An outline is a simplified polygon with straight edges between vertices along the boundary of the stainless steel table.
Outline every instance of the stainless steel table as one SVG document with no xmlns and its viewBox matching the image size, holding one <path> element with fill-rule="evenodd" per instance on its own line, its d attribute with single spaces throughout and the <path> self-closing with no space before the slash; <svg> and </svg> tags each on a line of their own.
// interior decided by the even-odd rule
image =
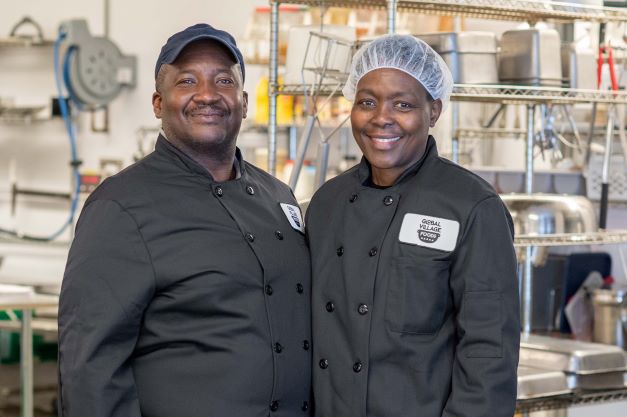
<svg viewBox="0 0 627 417">
<path fill-rule="evenodd" d="M 6 295 L 0 294 L 0 310 L 18 310 L 22 313 L 20 337 L 21 353 L 20 361 L 21 391 L 21 417 L 33 417 L 34 404 L 33 403 L 33 366 L 32 325 L 32 311 L 37 308 L 58 307 L 58 296 L 34 294 L 16 294 Z"/>
</svg>

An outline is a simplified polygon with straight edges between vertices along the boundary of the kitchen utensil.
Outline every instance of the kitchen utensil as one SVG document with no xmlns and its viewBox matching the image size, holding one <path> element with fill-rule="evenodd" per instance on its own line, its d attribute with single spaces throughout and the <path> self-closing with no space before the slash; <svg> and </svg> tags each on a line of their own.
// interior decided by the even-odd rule
<svg viewBox="0 0 627 417">
<path fill-rule="evenodd" d="M 538 235 L 568 233 L 584 233 L 597 231 L 595 210 L 591 202 L 587 198 L 580 196 L 536 193 L 532 194 L 513 194 L 502 194 L 501 198 L 506 205 L 512 216 L 516 235 Z"/>
<path fill-rule="evenodd" d="M 627 288 L 615 288 L 611 289 L 598 289 L 594 291 L 592 299 L 594 310 L 593 340 L 597 342 L 615 345 L 627 350 Z"/>
<path fill-rule="evenodd" d="M 501 198 L 506 205 L 512 217 L 516 236 L 531 236 L 568 233 L 584 233 L 597 231 L 596 217 L 593 205 L 586 197 L 577 196 L 536 193 L 532 194 L 501 194 Z M 533 266 L 539 266 L 544 264 L 548 251 L 546 247 L 533 247 Z M 518 261 L 522 263 L 525 258 L 525 248 L 517 248 Z"/>
<path fill-rule="evenodd" d="M 551 29 L 530 28 L 505 31 L 501 37 L 498 72 L 500 81 L 505 84 L 514 84 L 548 86 L 561 86 L 562 82 L 561 48 L 558 31 Z"/>
<path fill-rule="evenodd" d="M 289 28 L 285 72 L 284 80 L 286 84 L 309 84 L 321 82 L 335 84 L 339 80 L 329 77 L 332 73 L 344 74 L 348 73 L 353 51 L 352 45 L 356 37 L 355 28 L 342 25 L 324 25 L 322 33 L 319 25 L 306 25 L 302 26 L 293 26 Z"/>
<path fill-rule="evenodd" d="M 518 375 L 517 396 L 518 400 L 555 396 L 568 394 L 572 391 L 568 386 L 566 375 L 562 372 L 535 368 L 531 368 L 526 366 L 519 366 L 517 374 Z"/>
<path fill-rule="evenodd" d="M 612 258 L 607 252 L 583 252 L 581 253 L 572 253 L 567 256 L 565 265 L 564 276 L 564 289 L 560 307 L 560 321 L 559 328 L 562 333 L 571 333 L 571 329 L 565 314 L 564 309 L 569 300 L 577 292 L 591 272 L 596 271 L 603 277 L 607 276 L 611 273 L 612 263 Z"/>
<path fill-rule="evenodd" d="M 596 89 L 595 78 L 595 55 L 593 49 L 578 49 L 575 43 L 562 44 L 561 50 L 562 77 L 564 82 L 564 86 L 575 89 Z"/>
<path fill-rule="evenodd" d="M 521 334 L 520 358 L 519 363 L 523 366 L 565 372 L 569 389 L 603 389 L 622 388 L 624 384 L 624 374 L 627 369 L 625 354 L 622 349 L 616 346 L 570 340 L 530 334 Z"/>
</svg>

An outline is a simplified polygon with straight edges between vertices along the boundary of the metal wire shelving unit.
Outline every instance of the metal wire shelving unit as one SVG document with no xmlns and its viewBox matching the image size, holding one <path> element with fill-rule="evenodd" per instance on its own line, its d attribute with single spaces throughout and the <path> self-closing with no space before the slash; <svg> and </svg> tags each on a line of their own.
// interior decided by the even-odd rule
<svg viewBox="0 0 627 417">
<path fill-rule="evenodd" d="M 516 413 L 529 413 L 537 411 L 558 410 L 576 406 L 588 405 L 605 403 L 613 401 L 619 401 L 627 399 L 627 387 L 620 389 L 597 391 L 588 391 L 558 396 L 552 397 L 544 397 L 531 399 L 517 400 Z"/>
<path fill-rule="evenodd" d="M 571 22 L 581 20 L 598 22 L 623 21 L 627 18 L 627 11 L 616 8 L 600 7 L 595 7 L 573 3 L 561 2 L 510 0 L 443 0 L 439 1 L 421 0 L 401 0 L 395 2 L 398 10 L 425 14 L 462 16 L 467 17 L 498 20 Z M 317 7 L 335 7 L 381 9 L 388 9 L 390 1 L 385 0 L 280 0 L 276 3 L 302 4 Z"/>
</svg>

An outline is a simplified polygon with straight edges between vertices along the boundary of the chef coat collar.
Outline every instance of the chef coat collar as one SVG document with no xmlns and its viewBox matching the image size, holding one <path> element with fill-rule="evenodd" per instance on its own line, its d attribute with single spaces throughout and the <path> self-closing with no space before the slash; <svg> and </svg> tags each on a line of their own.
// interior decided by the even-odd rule
<svg viewBox="0 0 627 417">
<path fill-rule="evenodd" d="M 437 149 L 436 142 L 433 136 L 429 135 L 427 141 L 425 151 L 423 155 L 419 160 L 404 171 L 391 186 L 392 187 L 398 184 L 417 173 L 425 161 L 429 157 L 437 157 L 438 153 Z M 358 176 L 359 180 L 362 185 L 372 187 L 371 172 L 371 166 L 365 157 L 362 157 L 358 170 Z"/>
<path fill-rule="evenodd" d="M 197 174 L 209 177 L 213 182 L 214 180 L 209 171 L 197 162 L 167 140 L 165 136 L 160 131 L 155 147 L 156 152 L 176 157 L 187 169 Z M 236 173 L 235 179 L 241 178 L 245 172 L 245 166 L 240 149 L 236 147 L 234 166 Z"/>
</svg>

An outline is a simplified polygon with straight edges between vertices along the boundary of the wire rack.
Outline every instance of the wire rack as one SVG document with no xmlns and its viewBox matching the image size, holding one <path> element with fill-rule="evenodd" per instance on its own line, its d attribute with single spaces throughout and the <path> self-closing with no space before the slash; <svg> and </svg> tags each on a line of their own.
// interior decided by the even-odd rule
<svg viewBox="0 0 627 417">
<path fill-rule="evenodd" d="M 616 92 L 597 90 L 581 90 L 566 88 L 504 85 L 489 85 L 455 84 L 450 100 L 455 101 L 482 102 L 516 104 L 546 104 L 550 103 L 559 104 L 592 103 L 627 104 L 627 92 L 623 91 Z M 336 87 L 335 83 L 324 84 L 318 89 L 312 86 L 303 87 L 299 84 L 286 84 L 274 86 L 274 92 L 285 95 L 303 95 L 305 90 L 308 95 L 315 93 L 323 95 L 330 95 Z"/>
<path fill-rule="evenodd" d="M 612 244 L 619 244 L 627 242 L 627 230 L 609 230 L 605 231 L 582 233 L 553 234 L 532 236 L 528 235 L 515 237 L 514 246 L 518 247 L 539 246 L 561 246 L 584 245 L 599 244 L 597 245 Z"/>
<path fill-rule="evenodd" d="M 581 90 L 566 88 L 504 85 L 487 85 L 455 84 L 450 100 L 455 101 L 488 102 L 514 104 L 546 104 L 550 103 L 559 104 L 592 103 L 627 104 L 627 92 L 623 91 L 616 92 L 597 90 Z"/>
<path fill-rule="evenodd" d="M 553 410 L 564 409 L 572 406 L 597 404 L 627 399 L 627 387 L 622 389 L 597 391 L 589 392 L 584 392 L 559 396 L 520 400 L 517 401 L 516 412 L 521 413 L 546 410 Z"/>
<path fill-rule="evenodd" d="M 509 0 L 441 0 L 437 1 L 423 0 L 401 0 L 397 2 L 398 10 L 425 14 L 462 16 L 486 19 L 523 21 L 536 22 L 541 20 L 562 22 L 585 21 L 604 22 L 617 21 L 627 21 L 627 11 L 619 8 L 598 7 L 562 2 Z M 386 9 L 387 1 L 381 0 L 277 0 L 278 3 L 304 4 L 310 6 L 382 9 Z"/>
</svg>

